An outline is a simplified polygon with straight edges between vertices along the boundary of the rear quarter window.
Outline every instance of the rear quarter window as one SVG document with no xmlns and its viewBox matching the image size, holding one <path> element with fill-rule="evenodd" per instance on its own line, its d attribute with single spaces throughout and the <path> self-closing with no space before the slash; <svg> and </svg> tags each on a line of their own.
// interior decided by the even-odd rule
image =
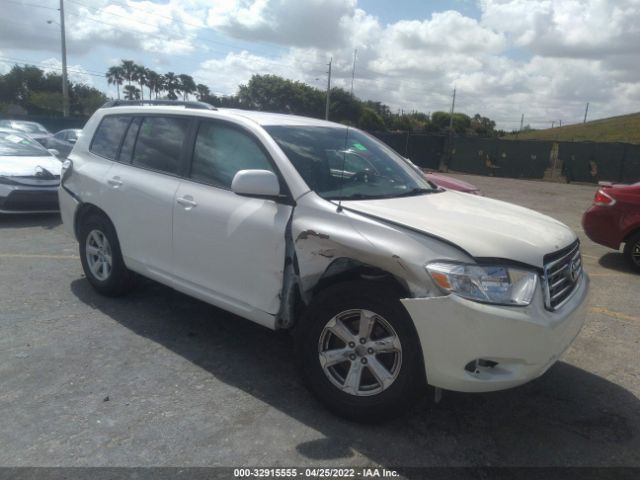
<svg viewBox="0 0 640 480">
<path fill-rule="evenodd" d="M 115 160 L 121 143 L 130 121 L 132 117 L 126 116 L 110 115 L 112 116 L 105 116 L 98 127 L 94 135 L 90 148 L 91 152 L 111 160 Z"/>
</svg>

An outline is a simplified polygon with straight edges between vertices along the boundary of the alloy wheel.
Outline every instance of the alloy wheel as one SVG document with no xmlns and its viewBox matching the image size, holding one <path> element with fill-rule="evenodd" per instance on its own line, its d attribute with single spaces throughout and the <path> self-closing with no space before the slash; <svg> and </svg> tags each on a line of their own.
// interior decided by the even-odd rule
<svg viewBox="0 0 640 480">
<path fill-rule="evenodd" d="M 398 335 L 393 327 L 381 316 L 369 310 L 355 309 L 341 312 L 329 320 L 321 333 L 318 344 L 318 356 L 323 371 L 332 384 L 344 392 L 356 396 L 369 396 L 378 394 L 390 387 L 396 379 L 400 371 L 402 362 L 402 347 Z"/>
<path fill-rule="evenodd" d="M 97 280 L 104 281 L 108 279 L 111 274 L 113 266 L 113 260 L 111 246 L 105 234 L 101 230 L 93 229 L 87 236 L 85 245 L 86 257 L 87 263 L 92 274 Z"/>
</svg>

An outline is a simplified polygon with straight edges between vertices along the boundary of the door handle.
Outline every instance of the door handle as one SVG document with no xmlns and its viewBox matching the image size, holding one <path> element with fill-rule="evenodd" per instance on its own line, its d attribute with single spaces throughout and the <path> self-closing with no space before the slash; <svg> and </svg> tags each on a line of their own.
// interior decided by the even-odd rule
<svg viewBox="0 0 640 480">
<path fill-rule="evenodd" d="M 114 188 L 118 188 L 123 185 L 123 183 L 120 179 L 120 178 L 116 176 L 108 180 L 108 184 L 112 186 Z"/>
<path fill-rule="evenodd" d="M 188 196 L 184 196 L 186 197 L 179 197 L 176 202 L 183 206 L 187 209 L 189 209 L 197 206 L 197 202 L 194 201 L 192 197 Z"/>
</svg>

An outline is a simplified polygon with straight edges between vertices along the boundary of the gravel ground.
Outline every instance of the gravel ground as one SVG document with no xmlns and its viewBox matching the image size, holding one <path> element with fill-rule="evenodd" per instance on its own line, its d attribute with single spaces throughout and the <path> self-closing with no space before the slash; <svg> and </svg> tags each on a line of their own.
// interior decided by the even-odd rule
<svg viewBox="0 0 640 480">
<path fill-rule="evenodd" d="M 445 393 L 437 406 L 427 397 L 407 417 L 380 426 L 364 426 L 344 421 L 326 412 L 303 387 L 292 360 L 292 346 L 288 335 L 270 331 L 150 281 L 125 298 L 107 299 L 95 294 L 83 277 L 75 242 L 63 232 L 58 216 L 0 217 L 0 466 L 447 466 L 640 466 L 640 276 L 631 273 L 618 253 L 589 242 L 580 228 L 580 217 L 593 198 L 594 187 L 469 176 L 459 176 L 481 187 L 486 195 L 518 203 L 553 216 L 573 227 L 582 238 L 585 267 L 592 278 L 591 306 L 584 330 L 562 360 L 542 377 L 522 387 L 509 391 L 486 394 Z"/>
</svg>

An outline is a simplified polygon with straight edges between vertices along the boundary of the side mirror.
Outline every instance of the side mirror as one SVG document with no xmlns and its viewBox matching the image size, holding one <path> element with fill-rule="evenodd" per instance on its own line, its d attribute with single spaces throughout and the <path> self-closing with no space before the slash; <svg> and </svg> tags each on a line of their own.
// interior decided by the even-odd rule
<svg viewBox="0 0 640 480">
<path fill-rule="evenodd" d="M 68 141 L 69 143 L 74 144 L 77 142 L 77 138 L 69 138 Z"/>
<path fill-rule="evenodd" d="M 60 152 L 56 149 L 47 149 L 49 153 L 57 157 L 60 157 Z"/>
<path fill-rule="evenodd" d="M 280 185 L 277 177 L 273 172 L 266 170 L 261 170 L 254 169 L 250 170 L 241 170 L 236 173 L 232 181 L 231 190 L 238 195 L 262 197 L 277 197 L 280 193 Z"/>
</svg>

